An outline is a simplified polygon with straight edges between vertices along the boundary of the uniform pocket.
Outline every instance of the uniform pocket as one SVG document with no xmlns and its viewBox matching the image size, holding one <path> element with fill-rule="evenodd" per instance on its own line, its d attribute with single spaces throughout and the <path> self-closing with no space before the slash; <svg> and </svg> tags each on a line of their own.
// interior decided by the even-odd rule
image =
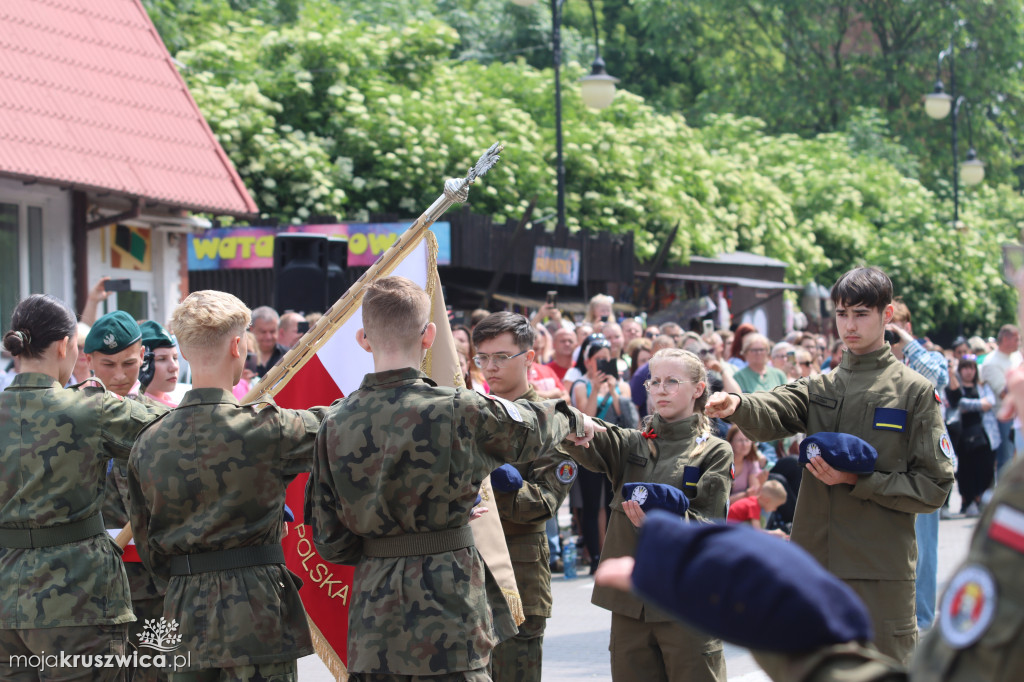
<svg viewBox="0 0 1024 682">
<path fill-rule="evenodd" d="M 508 546 L 509 555 L 512 562 L 519 563 L 539 563 L 541 559 L 541 553 L 539 547 L 534 544 L 516 544 L 510 543 Z"/>
</svg>

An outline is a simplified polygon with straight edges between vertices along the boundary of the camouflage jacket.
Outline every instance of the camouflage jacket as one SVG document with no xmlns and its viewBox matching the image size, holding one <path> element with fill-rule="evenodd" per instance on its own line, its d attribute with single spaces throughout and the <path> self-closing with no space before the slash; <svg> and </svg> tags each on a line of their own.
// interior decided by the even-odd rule
<svg viewBox="0 0 1024 682">
<path fill-rule="evenodd" d="M 701 471 L 696 494 L 691 500 L 685 518 L 696 521 L 725 520 L 732 480 L 733 452 L 728 442 L 710 435 L 698 454 L 697 414 L 682 420 L 669 423 L 654 415 L 649 429 L 656 437 L 646 439 L 639 430 L 607 425 L 608 431 L 596 435 L 589 448 L 572 447 L 568 451 L 586 468 L 606 474 L 611 481 L 613 490 L 612 511 L 601 559 L 633 555 L 636 549 L 637 529 L 622 510 L 622 485 L 632 482 L 646 482 L 668 484 L 683 489 L 684 467 L 697 466 Z M 647 605 L 634 595 L 606 587 L 595 586 L 592 603 L 617 613 L 651 622 L 669 621 L 670 616 Z M 720 649 L 721 641 L 708 638 L 708 645 Z"/>
<path fill-rule="evenodd" d="M 120 531 L 128 522 L 128 511 L 127 460 L 119 461 L 111 460 L 108 465 L 103 502 L 101 509 L 105 524 L 108 529 Z M 128 579 L 131 597 L 133 601 L 158 598 L 162 598 L 166 588 L 166 582 L 157 578 L 138 561 L 124 561 L 124 568 Z M 157 405 L 161 404 L 147 397 L 132 393 L 125 397 L 131 400 L 135 400 L 147 405 Z"/>
<path fill-rule="evenodd" d="M 65 389 L 49 375 L 24 372 L 0 396 L 0 527 L 20 529 L 53 527 L 86 519 L 99 513 L 109 458 L 127 459 L 134 440 L 143 427 L 167 409 L 124 400 L 97 387 L 80 391 Z M 124 623 L 133 621 L 127 582 L 117 546 L 104 534 L 69 544 L 31 549 L 0 548 L 0 629 L 18 629 Z"/>
<path fill-rule="evenodd" d="M 495 505 L 501 519 L 517 585 L 526 615 L 550 617 L 552 610 L 550 559 L 545 526 L 547 520 L 554 517 L 569 491 L 576 474 L 576 463 L 560 448 L 551 448 L 535 459 L 521 458 L 512 463 L 523 478 L 523 487 L 513 492 L 495 492 Z M 532 387 L 518 399 L 538 403 L 541 399 Z"/>
<path fill-rule="evenodd" d="M 484 477 L 503 462 L 536 457 L 550 444 L 562 441 L 581 417 L 562 401 L 512 403 L 467 390 L 438 387 L 424 373 L 410 368 L 367 375 L 358 390 L 332 408 L 320 431 L 307 496 L 307 518 L 312 526 L 315 547 L 327 561 L 356 565 L 349 616 L 348 662 L 350 671 L 404 675 L 432 675 L 479 669 L 486 666 L 497 639 L 491 608 L 506 602 L 475 547 L 393 559 L 363 555 L 364 538 L 382 538 L 466 527 Z"/>
<path fill-rule="evenodd" d="M 228 549 L 281 543 L 286 486 L 299 474 L 308 471 L 322 410 L 287 410 L 268 403 L 259 408 L 240 404 L 229 391 L 207 388 L 188 391 L 178 406 L 143 432 L 132 451 L 128 469 L 130 516 L 138 550 L 144 564 L 158 577 L 168 581 L 164 603 L 164 618 L 178 621 L 182 650 L 190 653 L 190 670 L 222 668 L 296 659 L 314 652 L 296 580 L 282 563 L 170 577 L 170 558 L 177 555 L 198 554 Z"/>
</svg>

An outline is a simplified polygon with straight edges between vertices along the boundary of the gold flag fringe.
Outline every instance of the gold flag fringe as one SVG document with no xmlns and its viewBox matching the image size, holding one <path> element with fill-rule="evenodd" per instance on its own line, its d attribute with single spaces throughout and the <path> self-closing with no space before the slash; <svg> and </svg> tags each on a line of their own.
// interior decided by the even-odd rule
<svg viewBox="0 0 1024 682">
<path fill-rule="evenodd" d="M 311 633 L 313 646 L 316 653 L 328 669 L 337 682 L 347 682 L 349 675 L 347 668 L 333 648 L 314 622 L 307 614 L 307 620 Z"/>
<path fill-rule="evenodd" d="M 526 618 L 522 601 L 518 591 L 509 590 L 505 588 L 501 588 L 504 596 L 508 604 L 515 622 L 517 626 L 522 625 Z"/>
</svg>

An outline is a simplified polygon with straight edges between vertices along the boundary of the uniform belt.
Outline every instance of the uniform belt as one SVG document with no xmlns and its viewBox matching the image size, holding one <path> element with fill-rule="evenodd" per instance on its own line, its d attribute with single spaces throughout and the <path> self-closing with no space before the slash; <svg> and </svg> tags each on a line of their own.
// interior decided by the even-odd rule
<svg viewBox="0 0 1024 682">
<path fill-rule="evenodd" d="M 377 538 L 365 538 L 363 545 L 363 554 L 368 557 L 385 558 L 392 558 L 429 555 L 471 547 L 475 545 L 472 529 L 468 525 L 457 528 L 433 532 L 415 533 Z"/>
<path fill-rule="evenodd" d="M 57 526 L 29 529 L 18 529 L 4 528 L 0 529 L 0 547 L 7 548 L 22 549 L 41 548 L 66 544 L 86 539 L 98 535 L 107 533 L 101 514 L 98 512 L 93 516 L 74 522 Z"/>
<path fill-rule="evenodd" d="M 546 533 L 546 522 L 533 523 L 529 524 L 502 520 L 501 522 L 503 530 L 506 536 L 511 536 L 530 535 L 540 533 Z"/>
<path fill-rule="evenodd" d="M 272 564 L 285 564 L 285 558 L 283 550 L 280 544 L 236 548 L 195 554 L 171 556 L 170 561 L 170 576 L 177 576 L 228 570 L 252 566 Z"/>
</svg>

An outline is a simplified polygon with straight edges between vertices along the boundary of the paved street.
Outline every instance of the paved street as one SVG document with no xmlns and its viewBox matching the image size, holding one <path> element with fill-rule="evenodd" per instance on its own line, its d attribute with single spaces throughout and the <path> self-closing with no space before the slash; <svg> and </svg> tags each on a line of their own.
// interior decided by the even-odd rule
<svg viewBox="0 0 1024 682">
<path fill-rule="evenodd" d="M 580 680 L 610 681 L 608 645 L 610 613 L 591 604 L 590 599 L 593 581 L 586 576 L 567 581 L 560 575 L 553 579 L 554 613 L 548 624 L 544 645 L 544 682 L 574 682 Z M 940 522 L 939 553 L 939 594 L 943 591 L 953 572 L 966 554 L 970 537 L 977 519 L 954 518 Z M 726 653 L 729 680 L 735 682 L 763 682 L 768 680 L 745 649 L 727 646 Z M 311 656 L 299 661 L 299 679 L 305 682 L 329 682 L 332 678 L 317 657 Z M 959 510 L 960 501 L 955 492 L 949 506 Z M 566 514 L 560 514 L 560 523 L 568 525 Z"/>
</svg>

